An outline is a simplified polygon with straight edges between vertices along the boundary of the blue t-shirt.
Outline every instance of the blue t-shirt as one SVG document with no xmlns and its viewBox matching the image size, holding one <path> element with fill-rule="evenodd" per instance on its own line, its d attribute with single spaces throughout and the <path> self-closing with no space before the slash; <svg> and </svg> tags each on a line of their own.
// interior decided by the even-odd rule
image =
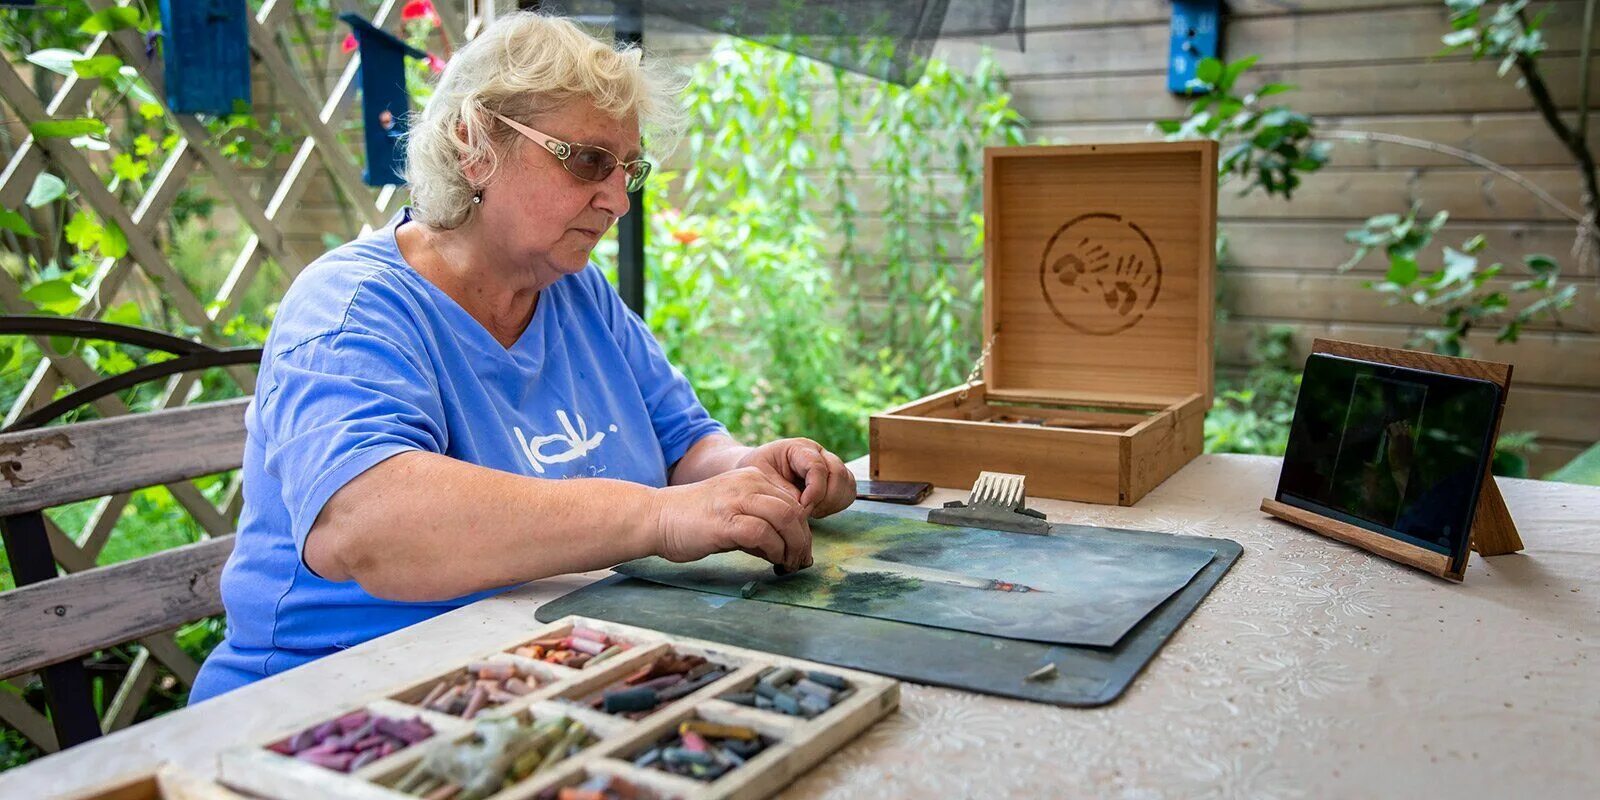
<svg viewBox="0 0 1600 800">
<path fill-rule="evenodd" d="M 247 439 L 243 463 L 244 502 L 234 551 L 222 573 L 221 592 L 227 615 L 227 636 L 202 667 L 190 702 L 207 698 L 496 593 L 492 590 L 438 602 L 399 602 L 375 598 L 354 582 L 324 581 L 305 566 L 302 553 L 308 532 L 328 498 L 357 475 L 396 454 L 417 450 L 439 453 L 470 463 L 535 478 L 602 477 L 664 487 L 670 467 L 699 439 L 725 429 L 708 415 L 683 377 L 668 361 L 642 321 L 627 309 L 596 267 L 562 278 L 540 292 L 532 320 L 515 345 L 505 348 L 456 302 L 410 267 L 399 253 L 394 231 L 409 215 L 405 212 L 379 231 L 329 252 L 302 271 L 283 300 L 267 341 L 255 396 L 246 414 Z"/>
</svg>

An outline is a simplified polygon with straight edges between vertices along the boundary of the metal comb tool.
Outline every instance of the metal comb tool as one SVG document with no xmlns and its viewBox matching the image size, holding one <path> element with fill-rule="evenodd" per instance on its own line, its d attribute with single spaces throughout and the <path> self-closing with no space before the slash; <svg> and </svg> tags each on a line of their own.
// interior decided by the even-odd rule
<svg viewBox="0 0 1600 800">
<path fill-rule="evenodd" d="M 1050 527 L 1045 514 L 1025 507 L 1025 476 L 1021 475 L 983 471 L 975 482 L 967 502 L 955 501 L 946 502 L 945 507 L 929 511 L 928 522 L 936 524 L 982 528 L 1040 535 L 1049 534 Z"/>
</svg>

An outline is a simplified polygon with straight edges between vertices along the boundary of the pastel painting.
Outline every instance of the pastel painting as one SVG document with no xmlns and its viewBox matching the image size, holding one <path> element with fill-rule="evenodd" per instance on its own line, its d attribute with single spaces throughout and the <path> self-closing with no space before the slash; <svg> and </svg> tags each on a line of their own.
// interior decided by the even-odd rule
<svg viewBox="0 0 1600 800">
<path fill-rule="evenodd" d="M 778 577 L 764 560 L 741 553 L 718 554 L 686 565 L 651 557 L 618 566 L 621 574 L 673 586 L 736 597 L 749 582 L 757 582 L 750 599 L 801 606 L 1002 637 L 1058 644 L 1109 647 L 1170 596 L 1189 583 L 1214 556 L 1214 551 L 1055 534 L 1044 536 L 940 525 L 876 513 L 848 511 L 812 523 L 814 566 L 795 574 Z"/>
</svg>

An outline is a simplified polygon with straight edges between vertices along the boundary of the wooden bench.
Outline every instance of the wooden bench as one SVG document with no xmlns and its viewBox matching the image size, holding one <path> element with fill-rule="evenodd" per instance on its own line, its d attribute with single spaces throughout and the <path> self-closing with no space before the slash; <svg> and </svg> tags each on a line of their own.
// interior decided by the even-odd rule
<svg viewBox="0 0 1600 800">
<path fill-rule="evenodd" d="M 14 692 L 0 690 L 0 717 L 47 751 L 76 744 L 130 723 L 154 677 L 152 658 L 167 666 L 182 684 L 192 684 L 198 666 L 165 632 L 221 612 L 219 572 L 232 550 L 231 523 L 195 490 L 188 502 L 205 504 L 212 538 L 111 566 L 94 567 L 97 546 L 90 552 L 51 524 L 42 511 L 59 505 L 165 485 L 236 469 L 242 464 L 248 397 L 51 427 L 37 427 L 48 419 L 143 381 L 174 377 L 201 368 L 259 361 L 258 348 L 216 349 L 150 331 L 78 321 L 0 317 L 0 334 L 73 335 L 131 343 L 180 353 L 178 357 L 87 386 L 21 419 L 0 436 L 0 529 L 18 588 L 0 594 L 0 619 L 5 621 L 0 643 L 0 680 L 40 672 L 51 714 L 48 722 Z M 102 720 L 95 710 L 83 657 L 100 650 L 136 640 L 143 647 Z M 113 519 L 98 527 L 108 536 Z M 70 571 L 59 576 L 57 561 Z"/>
</svg>

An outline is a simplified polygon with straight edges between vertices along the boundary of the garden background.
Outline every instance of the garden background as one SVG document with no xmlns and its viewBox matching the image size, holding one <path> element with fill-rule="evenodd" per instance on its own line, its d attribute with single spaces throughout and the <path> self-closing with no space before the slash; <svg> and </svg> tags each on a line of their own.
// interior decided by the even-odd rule
<svg viewBox="0 0 1600 800">
<path fill-rule="evenodd" d="M 1224 141 L 1217 349 L 1219 398 L 1207 422 L 1207 450 L 1281 454 L 1302 358 L 1313 335 L 1429 348 L 1516 363 L 1499 472 L 1543 477 L 1571 463 L 1600 439 L 1600 272 L 1579 222 L 1594 209 L 1593 136 L 1582 122 L 1593 69 L 1593 1 L 1486 3 L 1469 0 L 1233 0 L 1224 35 L 1225 60 L 1204 65 L 1198 99 L 1168 94 L 1165 62 L 1171 7 L 1167 0 L 1081 0 L 1029 4 L 1023 50 L 1014 37 L 952 36 L 914 87 L 890 86 L 778 51 L 649 20 L 646 46 L 689 71 L 690 130 L 648 189 L 646 319 L 712 412 L 747 440 L 808 434 L 848 457 L 864 454 L 867 414 L 963 380 L 976 358 L 981 290 L 981 148 L 987 144 L 1096 142 L 1211 135 Z M 32 134 L 69 142 L 101 184 L 88 188 L 54 160 L 26 159 L 30 126 L 14 103 L 0 104 L 0 158 L 12 164 L 0 181 L 0 305 L 6 312 L 93 316 L 236 344 L 260 343 L 285 288 L 302 265 L 381 220 L 405 198 L 353 185 L 360 133 L 343 10 L 378 18 L 443 59 L 480 21 L 478 4 L 351 0 L 250 0 L 270 23 L 252 34 L 282 62 L 257 64 L 254 108 L 185 124 L 163 108 L 151 79 L 135 63 L 156 27 L 155 3 L 70 2 L 53 14 L 0 11 L 0 50 L 41 103 L 77 82 L 88 84 Z M 238 512 L 236 474 L 52 511 L 61 535 L 96 546 L 93 563 L 111 563 L 206 536 L 191 514 L 200 496 L 225 518 Z M 0 407 L 10 422 L 92 371 L 113 375 L 152 357 L 137 348 L 19 338 L 0 342 Z M 216 371 L 195 382 L 147 387 L 120 399 L 133 410 L 234 396 L 249 389 L 249 376 Z M 132 647 L 98 655 L 98 685 L 109 705 L 137 655 Z M 184 683 L 163 672 L 132 721 L 182 704 Z M 199 660 L 221 632 L 215 619 L 184 629 L 178 643 Z M 15 730 L 0 727 L 0 769 L 40 752 Z M 37 682 L 0 682 L 0 693 L 38 706 Z M 109 197 L 129 210 L 135 239 L 95 201 Z M 140 262 L 140 237 L 166 255 L 170 271 Z M 413 93 L 424 101 L 432 67 L 413 62 Z M 1595 481 L 1594 453 L 1559 475 Z M 227 162 L 195 164 L 189 142 L 203 142 Z M 85 56 L 104 36 L 123 37 L 124 49 Z M 613 268 L 614 239 L 596 257 Z M 0 591 L 11 585 L 0 559 Z"/>
</svg>

